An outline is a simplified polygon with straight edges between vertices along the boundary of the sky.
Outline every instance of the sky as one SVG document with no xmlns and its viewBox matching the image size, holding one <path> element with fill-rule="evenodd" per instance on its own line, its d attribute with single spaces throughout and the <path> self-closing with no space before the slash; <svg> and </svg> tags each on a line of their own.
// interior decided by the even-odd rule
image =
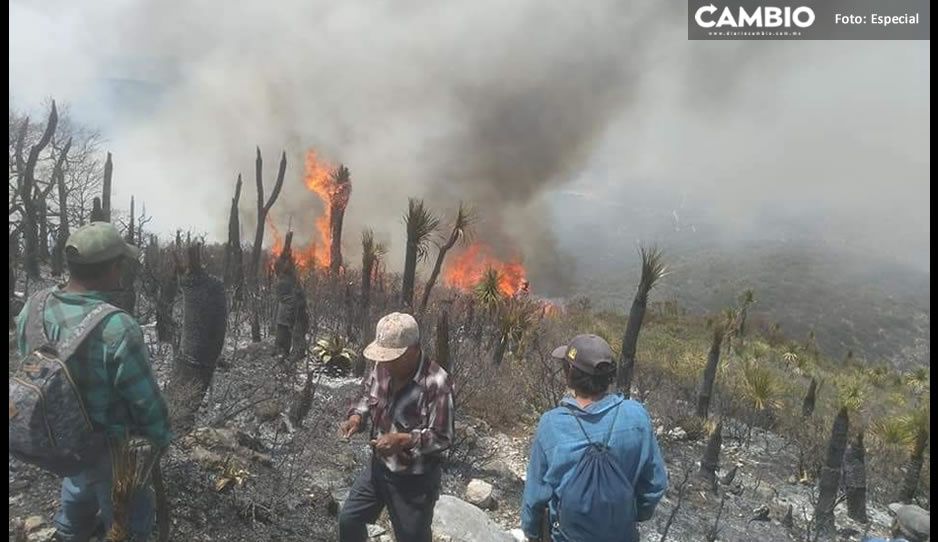
<svg viewBox="0 0 938 542">
<path fill-rule="evenodd" d="M 489 0 L 462 2 L 281 0 L 275 3 L 114 0 L 86 3 L 57 0 L 10 1 L 10 88 L 13 107 L 33 112 L 49 96 L 69 105 L 75 119 L 101 129 L 114 156 L 114 202 L 144 201 L 160 234 L 190 228 L 221 240 L 237 173 L 246 175 L 242 206 L 246 233 L 253 228 L 253 164 L 256 145 L 265 157 L 265 189 L 269 193 L 281 150 L 289 157 L 284 193 L 272 214 L 281 227 L 291 220 L 300 242 L 322 208 L 302 186 L 304 153 L 309 149 L 350 168 L 353 185 L 345 232 L 372 227 L 394 254 L 403 252 L 402 216 L 410 196 L 424 197 L 440 214 L 451 214 L 461 199 L 473 205 L 481 216 L 480 234 L 506 256 L 520 253 L 527 263 L 546 270 L 548 284 L 565 280 L 556 233 L 568 223 L 604 219 L 597 227 L 618 228 L 629 243 L 646 235 L 642 216 L 695 217 L 723 240 L 750 240 L 770 233 L 791 232 L 846 243 L 857 250 L 929 271 L 929 42 L 691 42 L 686 39 L 686 3 L 670 0 L 569 2 L 556 0 Z M 348 253 L 357 254 L 357 233 L 346 234 Z"/>
</svg>

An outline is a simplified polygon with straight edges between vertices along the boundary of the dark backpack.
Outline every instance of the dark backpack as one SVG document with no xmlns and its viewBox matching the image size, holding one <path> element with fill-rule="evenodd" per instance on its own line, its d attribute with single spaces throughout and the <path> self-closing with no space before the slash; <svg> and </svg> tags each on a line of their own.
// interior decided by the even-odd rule
<svg viewBox="0 0 938 542">
<path fill-rule="evenodd" d="M 623 471 L 608 445 L 621 403 L 616 406 L 611 426 L 602 445 L 590 440 L 578 416 L 571 413 L 589 443 L 588 447 L 574 468 L 568 483 L 560 490 L 558 506 L 558 526 L 561 533 L 572 542 L 630 542 L 634 540 L 633 536 L 637 514 L 633 485 Z"/>
<path fill-rule="evenodd" d="M 26 325 L 26 344 L 33 350 L 23 358 L 9 380 L 9 451 L 14 457 L 61 476 L 72 476 L 92 464 L 107 451 L 107 439 L 103 432 L 95 431 L 73 378 L 65 363 L 99 324 L 108 316 L 121 310 L 106 303 L 96 306 L 69 335 L 53 345 L 45 334 L 43 313 L 46 302 L 53 290 L 45 290 L 36 295 L 28 309 Z"/>
</svg>

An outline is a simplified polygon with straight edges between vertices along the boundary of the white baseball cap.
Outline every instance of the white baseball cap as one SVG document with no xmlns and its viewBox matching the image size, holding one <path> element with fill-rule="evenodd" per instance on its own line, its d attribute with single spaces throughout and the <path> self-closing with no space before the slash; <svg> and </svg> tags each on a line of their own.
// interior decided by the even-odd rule
<svg viewBox="0 0 938 542">
<path fill-rule="evenodd" d="M 376 339 L 365 348 L 363 352 L 364 357 L 377 363 L 392 361 L 401 357 L 409 347 L 419 343 L 419 326 L 412 315 L 396 312 L 382 317 L 378 322 L 376 328 Z"/>
</svg>

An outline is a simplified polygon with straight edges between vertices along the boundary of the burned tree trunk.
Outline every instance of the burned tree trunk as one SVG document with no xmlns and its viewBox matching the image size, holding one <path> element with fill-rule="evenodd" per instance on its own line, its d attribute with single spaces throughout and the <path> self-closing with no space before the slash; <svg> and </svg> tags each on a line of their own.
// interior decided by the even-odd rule
<svg viewBox="0 0 938 542">
<path fill-rule="evenodd" d="M 50 257 L 48 222 L 48 206 L 45 198 L 41 198 L 36 202 L 38 230 L 38 248 L 39 260 L 46 263 Z"/>
<path fill-rule="evenodd" d="M 344 215 L 349 201 L 351 190 L 351 185 L 349 171 L 344 165 L 340 165 L 332 174 L 334 189 L 330 203 L 329 215 L 330 219 L 330 273 L 335 277 L 343 264 L 341 252 L 341 240 Z"/>
<path fill-rule="evenodd" d="M 101 205 L 101 201 L 99 197 L 94 197 L 92 204 L 92 209 L 90 213 L 89 222 L 98 222 L 105 221 L 105 217 L 104 212 Z"/>
<path fill-rule="evenodd" d="M 25 254 L 24 254 L 26 273 L 29 278 L 39 278 L 39 231 L 37 202 L 35 198 L 36 185 L 35 176 L 35 170 L 41 151 L 49 144 L 57 126 L 58 118 L 54 100 L 45 130 L 37 143 L 31 147 L 25 163 L 22 158 L 22 147 L 28 126 L 28 119 L 23 124 L 16 144 L 15 157 L 17 165 L 17 187 L 22 205 L 22 216 L 25 245 Z"/>
<path fill-rule="evenodd" d="M 717 368 L 719 364 L 721 346 L 724 333 L 722 327 L 718 326 L 714 329 L 711 345 L 698 394 L 698 398 L 696 412 L 696 416 L 705 419 L 708 415 Z"/>
<path fill-rule="evenodd" d="M 15 319 L 22 308 L 21 300 L 17 299 L 16 295 L 17 273 L 17 264 L 20 258 L 19 253 L 20 238 L 19 230 L 13 230 L 10 235 L 8 249 L 9 253 L 8 278 L 9 321 L 9 329 L 12 330 L 16 328 L 16 324 Z"/>
<path fill-rule="evenodd" d="M 723 424 L 721 420 L 710 434 L 707 443 L 700 465 L 699 475 L 708 485 L 711 490 L 716 491 L 717 487 L 716 471 L 719 467 L 719 457 L 722 445 L 722 432 Z"/>
<path fill-rule="evenodd" d="M 291 246 L 293 235 L 293 231 L 288 231 L 285 238 L 284 246 L 275 264 L 275 271 L 277 278 L 275 289 L 278 302 L 276 310 L 275 323 L 275 344 L 279 352 L 285 357 L 290 353 L 293 335 L 293 327 L 295 322 L 297 309 L 297 299 L 298 288 L 296 283 L 295 268 L 292 258 Z"/>
<path fill-rule="evenodd" d="M 450 371 L 450 337 L 448 315 L 448 309 L 444 308 L 440 312 L 436 328 L 436 361 L 438 365 L 446 371 Z"/>
<path fill-rule="evenodd" d="M 449 237 L 445 243 L 440 246 L 434 266 L 423 293 L 419 310 L 420 314 L 424 312 L 427 306 L 431 292 L 440 273 L 446 255 L 460 239 L 466 238 L 468 228 L 473 220 L 473 219 L 461 202 L 458 210 L 456 219 L 454 223 Z"/>
<path fill-rule="evenodd" d="M 228 230 L 228 239 L 225 252 L 224 267 L 224 279 L 226 287 L 234 292 L 234 300 L 240 300 L 242 292 L 243 278 L 243 258 L 241 245 L 240 232 L 239 212 L 238 208 L 242 184 L 242 179 L 239 173 L 236 184 L 236 189 L 232 201 L 229 215 Z"/>
<path fill-rule="evenodd" d="M 67 193 L 64 178 L 63 164 L 66 157 L 71 146 L 72 141 L 70 137 L 61 153 L 53 172 L 53 181 L 57 187 L 59 220 L 56 241 L 52 256 L 52 271 L 54 276 L 60 276 L 64 270 L 64 251 L 67 240 L 70 234 L 68 221 L 67 202 Z"/>
<path fill-rule="evenodd" d="M 818 483 L 818 498 L 815 509 L 814 518 L 816 533 L 819 538 L 824 539 L 832 538 L 835 534 L 834 513 L 835 500 L 839 486 L 842 465 L 848 436 L 849 424 L 849 417 L 846 407 L 842 407 L 834 419 L 831 436 L 829 442 L 826 462 L 822 467 Z"/>
<path fill-rule="evenodd" d="M 868 521 L 866 511 L 866 483 L 865 460 L 865 449 L 863 439 L 863 433 L 861 430 L 857 435 L 844 456 L 844 469 L 843 474 L 846 491 L 846 501 L 849 517 L 864 524 Z"/>
<path fill-rule="evenodd" d="M 816 378 L 812 378 L 809 387 L 808 391 L 803 401 L 802 410 L 802 416 L 806 418 L 812 416 L 815 406 L 816 401 L 817 383 Z"/>
<path fill-rule="evenodd" d="M 198 245 L 189 247 L 187 269 L 180 282 L 183 298 L 183 320 L 180 347 L 174 359 L 172 383 L 174 392 L 170 394 L 178 403 L 180 426 L 185 430 L 191 428 L 195 414 L 210 383 L 223 345 L 226 330 L 227 310 L 224 288 L 220 280 L 207 274 L 201 264 Z"/>
<path fill-rule="evenodd" d="M 283 151 L 276 181 L 269 198 L 265 204 L 262 171 L 262 160 L 261 153 L 258 146 L 256 157 L 255 169 L 257 194 L 257 222 L 254 243 L 251 254 L 249 283 L 251 288 L 252 300 L 252 318 L 251 323 L 252 341 L 257 342 L 261 341 L 259 314 L 259 289 L 261 265 L 261 259 L 265 222 L 267 216 L 280 193 L 284 178 L 286 166 L 286 157 Z"/>
<path fill-rule="evenodd" d="M 646 310 L 649 292 L 652 288 L 666 273 L 666 267 L 661 260 L 661 252 L 654 247 L 647 251 L 643 246 L 640 250 L 642 262 L 642 269 L 640 282 L 632 303 L 622 343 L 622 349 L 617 370 L 616 380 L 617 386 L 626 398 L 630 397 L 636 352 L 639 333 Z"/>
<path fill-rule="evenodd" d="M 102 221 L 111 222 L 111 194 L 113 166 L 111 153 L 108 151 L 104 168 L 104 173 L 102 190 L 101 209 L 103 218 Z"/>
<path fill-rule="evenodd" d="M 426 254 L 427 245 L 430 237 L 439 224 L 439 220 L 431 214 L 430 210 L 425 206 L 423 200 L 413 198 L 409 200 L 408 212 L 405 218 L 406 236 L 405 262 L 402 280 L 401 301 L 402 311 L 413 311 L 413 302 L 417 261 Z"/>
<path fill-rule="evenodd" d="M 917 429 L 912 451 L 908 462 L 905 468 L 905 472 L 898 497 L 899 502 L 906 503 L 912 503 L 917 493 L 924 461 L 924 456 L 928 441 L 928 427 L 924 426 Z"/>
<path fill-rule="evenodd" d="M 120 284 L 120 292 L 115 300 L 115 304 L 130 314 L 134 315 L 136 304 L 136 296 L 135 283 L 138 271 L 139 262 L 130 260 L 127 260 L 122 267 L 122 274 Z M 135 239 L 134 230 L 134 199 L 132 195 L 130 210 L 130 219 L 125 237 L 125 241 L 130 244 L 133 244 Z"/>
</svg>

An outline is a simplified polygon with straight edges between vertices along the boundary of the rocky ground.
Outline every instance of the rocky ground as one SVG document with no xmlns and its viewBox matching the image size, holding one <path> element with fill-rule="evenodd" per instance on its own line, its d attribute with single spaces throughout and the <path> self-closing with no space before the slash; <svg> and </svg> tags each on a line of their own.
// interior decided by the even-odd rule
<svg viewBox="0 0 938 542">
<path fill-rule="evenodd" d="M 365 437 L 360 434 L 347 443 L 338 438 L 336 428 L 358 386 L 354 379 L 315 374 L 315 392 L 309 413 L 297 428 L 286 418 L 295 395 L 303 389 L 304 380 L 285 376 L 266 343 L 251 345 L 234 336 L 224 354 L 213 385 L 197 415 L 196 430 L 176 440 L 162 462 L 172 519 L 172 541 L 238 541 L 336 540 L 336 509 L 369 452 Z M 687 439 L 681 430 L 659 427 L 659 436 L 670 474 L 671 486 L 652 520 L 641 525 L 642 540 L 665 540 L 700 541 L 716 526 L 718 541 L 802 540 L 813 510 L 813 488 L 788 477 L 795 459 L 783 440 L 770 433 L 756 431 L 748 445 L 730 435 L 724 438 L 721 477 L 736 465 L 736 475 L 716 493 L 707 490 L 693 477 L 705 443 Z M 457 419 L 460 449 L 444 475 L 443 494 L 436 513 L 435 534 L 439 540 L 464 541 L 514 540 L 519 524 L 518 512 L 532 426 L 523 427 L 510 434 L 495 430 L 482 421 L 463 414 Z M 42 471 L 9 459 L 9 489 L 10 539 L 49 540 L 51 517 L 57 505 L 59 481 Z M 885 536 L 893 519 L 885 503 L 869 504 L 870 524 L 860 525 L 847 518 L 843 504 L 836 511 L 841 540 L 860 540 L 862 533 Z M 157 344 L 147 328 L 155 372 L 164 380 L 169 371 L 169 348 Z M 374 540 L 393 541 L 385 516 L 371 530 Z M 791 509 L 791 524 L 784 518 Z"/>
</svg>

